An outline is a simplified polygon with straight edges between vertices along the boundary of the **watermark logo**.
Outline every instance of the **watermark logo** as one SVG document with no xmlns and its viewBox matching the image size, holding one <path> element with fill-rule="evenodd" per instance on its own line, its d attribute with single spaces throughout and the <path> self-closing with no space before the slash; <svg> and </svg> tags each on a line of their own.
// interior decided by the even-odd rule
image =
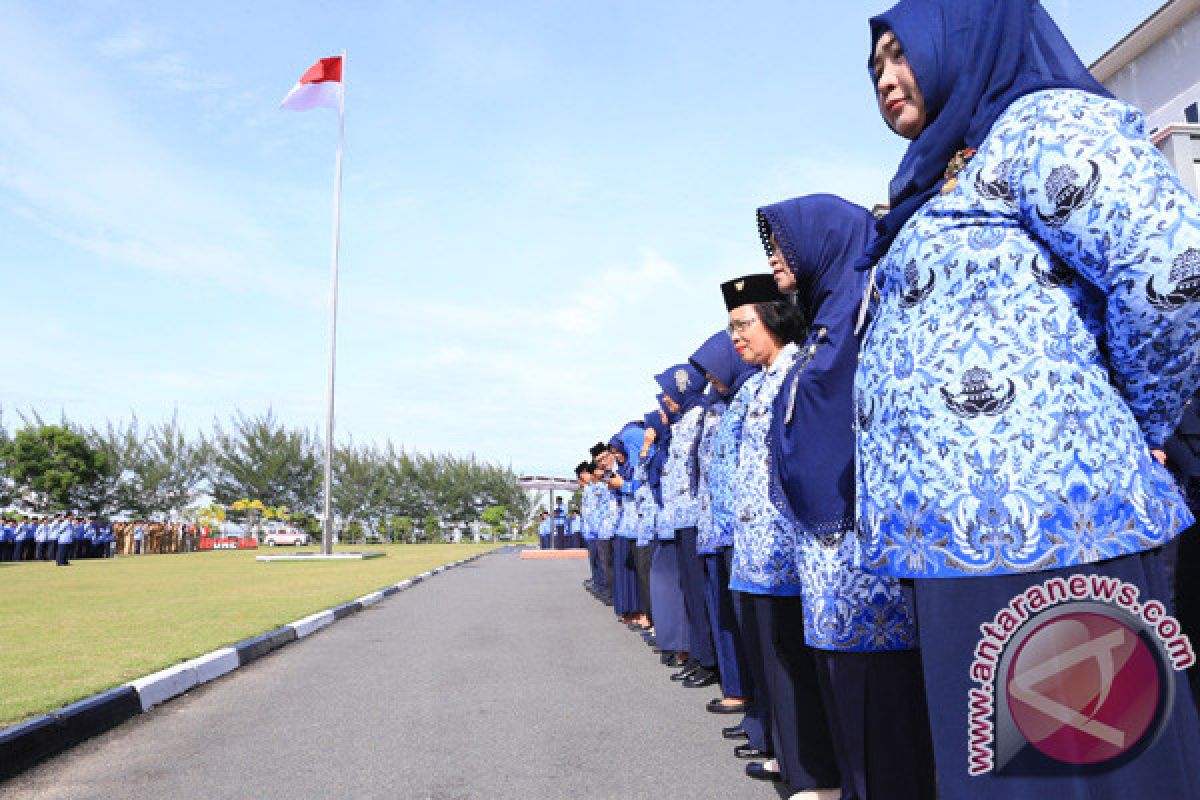
<svg viewBox="0 0 1200 800">
<path fill-rule="evenodd" d="M 1192 646 L 1176 621 L 1159 601 L 1139 602 L 1139 588 L 1115 578 L 1097 575 L 1076 575 L 1035 585 L 1011 600 L 991 621 L 980 626 L 982 637 L 976 647 L 970 675 L 977 685 L 970 690 L 968 714 L 969 773 L 1047 774 L 1063 768 L 1103 770 L 1124 763 L 1149 747 L 1165 725 L 1174 699 L 1173 671 L 1186 669 L 1196 661 Z"/>
</svg>

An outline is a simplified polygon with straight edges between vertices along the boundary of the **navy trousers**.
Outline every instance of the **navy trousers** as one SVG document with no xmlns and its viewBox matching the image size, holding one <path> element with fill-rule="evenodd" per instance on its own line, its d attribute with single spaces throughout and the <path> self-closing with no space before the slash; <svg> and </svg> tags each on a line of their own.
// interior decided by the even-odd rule
<svg viewBox="0 0 1200 800">
<path fill-rule="evenodd" d="M 822 697 L 825 704 L 842 782 L 842 800 L 933 800 L 937 797 L 932 749 L 919 651 L 873 652 L 842 652 L 815 650 Z"/>
<path fill-rule="evenodd" d="M 754 606 L 754 618 L 762 648 L 774 756 L 778 761 L 783 781 L 797 789 L 833 788 L 840 786 L 840 778 L 825 709 L 821 695 L 814 652 L 803 640 L 803 606 L 800 598 L 757 595 L 747 595 Z"/>
<path fill-rule="evenodd" d="M 746 692 L 746 713 L 740 726 L 748 735 L 748 742 L 760 751 L 772 753 L 774 748 L 771 736 L 770 711 L 763 647 L 759 640 L 755 596 L 743 592 L 731 590 L 733 607 L 745 655 L 747 669 Z"/>
<path fill-rule="evenodd" d="M 635 540 L 617 535 L 613 540 L 614 566 L 614 583 L 613 592 L 614 612 L 619 615 L 637 613 L 642 609 L 638 589 L 636 572 L 633 559 Z"/>
<path fill-rule="evenodd" d="M 650 589 L 650 576 L 653 556 L 658 542 L 652 541 L 644 545 L 635 545 L 633 557 L 638 586 L 638 591 L 641 602 L 641 610 L 651 621 L 653 626 L 653 600 Z"/>
<path fill-rule="evenodd" d="M 651 563 L 650 582 L 651 601 L 654 612 L 655 639 L 659 648 L 668 651 L 686 651 L 688 645 L 687 618 L 684 606 L 680 575 L 679 548 L 677 540 L 659 540 Z"/>
<path fill-rule="evenodd" d="M 1200 525 L 1196 525 L 1176 537 L 1176 564 L 1174 586 L 1176 602 L 1176 615 L 1195 648 L 1200 646 Z M 1200 663 L 1188 669 L 1194 699 L 1200 705 Z"/>
<path fill-rule="evenodd" d="M 1141 609 L 1158 600 L 1169 614 L 1173 608 L 1165 555 L 1161 549 L 1077 567 L 1025 574 L 981 577 L 914 580 L 924 677 L 929 706 L 940 800 L 1118 800 L 1124 798 L 1187 798 L 1200 796 L 1200 727 L 1186 676 L 1169 668 L 1158 673 L 1157 716 L 1163 726 L 1151 740 L 1132 739 L 1132 731 L 1116 731 L 1122 741 L 1144 741 L 1121 757 L 1091 766 L 1072 766 L 1043 754 L 1028 742 L 1035 735 L 1044 748 L 1049 737 L 1070 736 L 1071 742 L 1099 742 L 1098 738 L 1084 737 L 1069 723 L 1009 701 L 1023 716 L 1025 729 L 1016 725 L 998 730 L 993 744 L 1005 741 L 1006 762 L 978 777 L 969 775 L 970 691 L 978 685 L 972 678 L 972 666 L 981 637 L 981 624 L 991 624 L 1005 606 L 1034 586 L 1058 577 L 1068 581 L 1075 576 L 1114 578 L 1137 587 Z M 1083 660 L 1081 672 L 1069 673 L 1070 663 L 1033 687 L 1042 692 L 1091 680 L 1084 722 L 1116 708 L 1122 714 L 1138 702 L 1126 686 L 1124 695 L 1109 694 L 1126 663 L 1110 654 Z M 1042 638 L 1033 656 L 1039 664 L 1058 664 L 1080 645 Z M 1011 698 L 1017 681 L 1001 678 L 996 694 Z M 1023 633 L 1019 628 L 1008 641 L 1009 656 Z M 1135 686 L 1145 687 L 1147 673 L 1141 672 Z M 1079 641 L 1092 645 L 1086 627 Z M 1105 608 L 1112 604 L 1093 601 L 1091 608 Z M 1126 643 L 1154 637 L 1139 635 Z M 1081 603 L 1074 607 L 1085 612 L 1089 607 Z M 988 722 L 1001 721 L 994 713 Z"/>
<path fill-rule="evenodd" d="M 726 548 L 722 552 L 701 557 L 705 571 L 706 579 L 705 587 L 706 603 L 722 690 L 725 697 L 745 698 L 747 694 L 748 672 L 744 650 L 733 606 L 732 592 L 729 588 L 731 553 L 731 548 Z"/>
<path fill-rule="evenodd" d="M 591 579 L 593 588 L 598 591 L 601 587 L 601 582 L 598 576 L 599 572 L 599 564 L 595 540 L 590 540 L 586 542 Z"/>
<path fill-rule="evenodd" d="M 614 552 L 613 545 L 613 539 L 597 539 L 596 545 L 602 583 L 601 590 L 602 596 L 611 602 L 613 598 L 614 568 L 613 563 Z"/>
<path fill-rule="evenodd" d="M 683 593 L 688 622 L 688 654 L 706 669 L 716 668 L 716 655 L 714 650 L 705 597 L 705 580 L 704 569 L 696 547 L 697 530 L 694 526 L 676 531 L 676 537 L 679 547 Z"/>
<path fill-rule="evenodd" d="M 73 543 L 58 542 L 56 546 L 56 562 L 58 566 L 68 565 L 72 555 Z"/>
</svg>

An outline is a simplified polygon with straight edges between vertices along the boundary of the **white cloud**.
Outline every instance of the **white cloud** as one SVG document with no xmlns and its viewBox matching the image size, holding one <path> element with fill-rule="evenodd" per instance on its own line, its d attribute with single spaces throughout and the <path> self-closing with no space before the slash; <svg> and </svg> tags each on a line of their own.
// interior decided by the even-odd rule
<svg viewBox="0 0 1200 800">
<path fill-rule="evenodd" d="M 245 200 L 236 175 L 220 172 L 155 137 L 144 123 L 147 110 L 133 107 L 104 69 L 98 69 L 15 7 L 0 30 L 0 45 L 10 57 L 25 65 L 22 79 L 0 85 L 0 133 L 7 145 L 0 153 L 0 186 L 19 198 L 23 215 L 33 218 L 52 235 L 110 263 L 238 289 L 265 292 L 295 302 L 322 295 L 305 283 L 321 281 L 318 273 L 309 274 L 290 263 L 265 226 L 256 223 L 256 209 Z M 222 80 L 202 78 L 178 55 L 167 52 L 143 29 L 131 28 L 100 43 L 97 48 L 108 57 L 138 59 L 144 69 L 179 89 L 212 90 Z"/>
</svg>

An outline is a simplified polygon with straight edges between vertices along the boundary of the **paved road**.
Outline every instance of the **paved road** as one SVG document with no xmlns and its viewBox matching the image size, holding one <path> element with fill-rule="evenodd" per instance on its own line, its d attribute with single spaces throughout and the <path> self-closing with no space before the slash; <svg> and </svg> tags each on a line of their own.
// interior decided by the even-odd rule
<svg viewBox="0 0 1200 800">
<path fill-rule="evenodd" d="M 490 556 L 438 576 L 135 719 L 0 786 L 0 798 L 64 798 L 412 798 L 455 800 L 462 798 L 713 798 L 775 800 L 782 792 L 747 778 L 718 729 L 729 720 L 702 710 L 713 690 L 679 688 L 638 637 L 613 621 L 612 613 L 581 590 L 585 561 L 520 561 L 515 554 Z"/>
</svg>

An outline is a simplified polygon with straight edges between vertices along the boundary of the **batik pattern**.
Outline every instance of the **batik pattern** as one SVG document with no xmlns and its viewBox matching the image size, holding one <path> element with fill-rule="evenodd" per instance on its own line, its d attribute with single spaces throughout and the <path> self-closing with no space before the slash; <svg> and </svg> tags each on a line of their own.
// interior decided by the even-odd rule
<svg viewBox="0 0 1200 800">
<path fill-rule="evenodd" d="M 739 447 L 751 394 L 738 390 L 719 420 L 713 444 L 712 460 L 708 469 L 709 501 L 711 512 L 711 527 L 706 531 L 698 530 L 697 543 L 698 551 L 712 552 L 733 546 L 736 513 L 734 507 Z"/>
<path fill-rule="evenodd" d="M 798 355 L 798 347 L 790 342 L 779 354 L 770 368 L 751 377 L 738 392 L 747 394 L 746 409 L 737 456 L 737 468 L 733 485 L 734 539 L 730 588 L 741 591 L 783 596 L 800 594 L 800 579 L 796 554 L 796 529 L 771 500 L 772 479 L 768 438 L 775 397 Z"/>
<path fill-rule="evenodd" d="M 671 437 L 661 479 L 661 489 L 664 520 L 664 525 L 678 530 L 696 526 L 699 507 L 696 495 L 697 481 L 697 451 L 703 423 L 704 410 L 703 406 L 696 406 L 685 413 L 671 426 Z"/>
<path fill-rule="evenodd" d="M 726 403 L 718 401 L 706 408 L 703 418 L 701 434 L 697 451 L 697 474 L 698 478 L 697 493 L 697 547 L 699 555 L 709 555 L 718 551 L 710 545 L 715 541 L 710 477 L 717 435 L 723 414 L 726 409 Z"/>
<path fill-rule="evenodd" d="M 1161 447 L 1200 381 L 1200 208 L 1146 137 L 1141 113 L 1118 101 L 1072 90 L 1053 90 L 1020 98 L 1001 116 L 950 192 L 933 199 L 908 221 L 878 266 L 877 298 L 856 378 L 858 520 L 865 564 L 884 575 L 919 577 L 1007 574 L 1070 567 L 1158 547 L 1193 522 L 1184 500 L 1148 447 Z"/>
</svg>

